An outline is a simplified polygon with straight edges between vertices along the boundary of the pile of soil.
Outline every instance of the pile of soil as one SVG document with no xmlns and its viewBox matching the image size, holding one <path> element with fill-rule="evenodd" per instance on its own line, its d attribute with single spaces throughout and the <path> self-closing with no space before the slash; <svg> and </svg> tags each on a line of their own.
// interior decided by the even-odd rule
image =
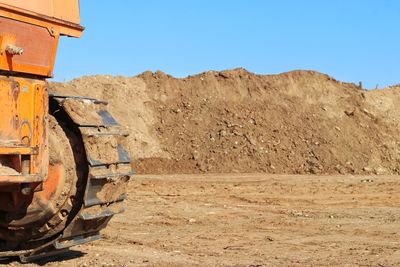
<svg viewBox="0 0 400 267">
<path fill-rule="evenodd" d="M 129 148 L 134 159 L 134 166 L 138 173 L 258 172 L 299 174 L 312 173 L 316 174 L 355 173 L 400 174 L 400 153 L 398 149 L 400 138 L 398 126 L 400 118 L 400 87 L 396 86 L 382 90 L 366 91 L 356 84 L 340 82 L 327 75 L 312 71 L 296 71 L 275 75 L 257 75 L 241 69 L 219 72 L 211 71 L 181 79 L 159 72 L 147 72 L 135 77 L 92 76 L 79 78 L 64 84 L 52 83 L 53 90 L 66 94 L 84 95 L 109 100 L 111 113 L 130 131 Z"/>
</svg>

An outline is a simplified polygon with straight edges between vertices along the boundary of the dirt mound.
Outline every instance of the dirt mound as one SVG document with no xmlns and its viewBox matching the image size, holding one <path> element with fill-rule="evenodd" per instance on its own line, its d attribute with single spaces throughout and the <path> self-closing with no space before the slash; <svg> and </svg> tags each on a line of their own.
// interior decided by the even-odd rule
<svg viewBox="0 0 400 267">
<path fill-rule="evenodd" d="M 74 80 L 68 83 L 51 83 L 51 90 L 68 95 L 77 95 L 94 97 L 94 98 L 107 100 L 109 103 L 109 108 L 111 112 L 117 119 L 120 123 L 126 127 L 130 133 L 129 140 L 129 149 L 135 158 L 168 157 L 168 155 L 162 151 L 161 145 L 155 137 L 150 133 L 152 126 L 156 124 L 156 117 L 153 111 L 146 104 L 152 101 L 147 95 L 146 90 L 146 85 L 141 78 L 134 78 L 103 76 L 99 76 L 82 77 Z"/>
<path fill-rule="evenodd" d="M 182 79 L 177 79 L 161 72 L 147 72 L 132 78 L 104 76 L 83 77 L 64 84 L 53 84 L 54 90 L 64 93 L 87 95 L 108 100 L 115 117 L 130 130 L 130 150 L 135 160 L 135 168 L 141 173 L 245 172 L 294 173 L 400 173 L 398 148 L 400 141 L 398 126 L 400 117 L 400 88 L 396 87 L 384 90 L 366 91 L 354 84 L 340 82 L 326 75 L 311 71 L 297 71 L 276 75 L 257 75 L 242 69 L 220 72 L 207 72 Z"/>
</svg>

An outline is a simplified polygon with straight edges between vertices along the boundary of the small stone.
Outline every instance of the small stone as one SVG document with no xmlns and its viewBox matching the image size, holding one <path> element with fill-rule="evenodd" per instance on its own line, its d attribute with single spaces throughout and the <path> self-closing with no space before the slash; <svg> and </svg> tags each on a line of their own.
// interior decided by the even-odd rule
<svg viewBox="0 0 400 267">
<path fill-rule="evenodd" d="M 224 130 L 221 130 L 219 133 L 219 134 L 221 137 L 225 137 L 227 134 L 228 133 Z"/>
<path fill-rule="evenodd" d="M 371 179 L 362 179 L 361 182 L 364 183 L 370 183 L 374 181 Z"/>
<path fill-rule="evenodd" d="M 265 240 L 270 241 L 271 242 L 275 240 L 271 237 L 267 236 L 266 238 L 265 236 Z"/>
<path fill-rule="evenodd" d="M 374 170 L 377 175 L 389 174 L 387 173 L 389 173 L 387 169 L 381 166 L 379 166 L 374 169 Z"/>
<path fill-rule="evenodd" d="M 372 168 L 368 167 L 363 167 L 363 171 L 367 172 L 371 172 L 374 170 Z"/>
</svg>

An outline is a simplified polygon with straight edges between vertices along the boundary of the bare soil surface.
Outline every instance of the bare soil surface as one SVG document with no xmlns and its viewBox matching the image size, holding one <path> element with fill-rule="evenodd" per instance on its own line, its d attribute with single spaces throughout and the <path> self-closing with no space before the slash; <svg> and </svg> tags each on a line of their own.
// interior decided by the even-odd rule
<svg viewBox="0 0 400 267">
<path fill-rule="evenodd" d="M 162 72 L 147 72 L 135 77 L 92 76 L 80 78 L 64 84 L 52 83 L 52 90 L 64 94 L 83 95 L 107 100 L 114 117 L 129 130 L 130 136 L 127 144 L 134 161 L 133 165 L 139 174 L 128 188 L 130 196 L 126 204 L 127 211 L 113 220 L 100 241 L 78 247 L 56 261 L 41 262 L 50 266 L 321 266 L 400 266 L 400 247 L 398 230 L 400 226 L 400 176 L 387 176 L 400 173 L 400 86 L 368 91 L 356 84 L 341 82 L 327 75 L 312 71 L 296 71 L 275 75 L 258 75 L 242 69 L 220 72 L 211 71 L 179 80 Z M 10 265 L 18 267 L 19 263 L 11 261 Z M 294 175 L 276 175 L 282 173 Z"/>
<path fill-rule="evenodd" d="M 127 127 L 130 134 L 128 146 L 134 160 L 134 168 L 142 174 L 191 173 L 249 173 L 253 172 L 303 174 L 400 174 L 400 153 L 398 149 L 400 142 L 400 87 L 396 86 L 382 90 L 365 91 L 358 85 L 338 81 L 327 75 L 312 71 L 296 71 L 275 75 L 258 75 L 242 69 L 218 72 L 211 71 L 181 79 L 176 78 L 161 72 L 147 72 L 132 78 L 105 76 L 83 77 L 64 84 L 53 84 L 51 89 L 64 94 L 86 95 L 107 100 L 110 104 L 110 109 L 119 122 Z"/>
<path fill-rule="evenodd" d="M 125 213 L 114 218 L 107 229 L 102 234 L 103 238 L 99 241 L 78 247 L 55 261 L 49 259 L 39 264 L 50 266 L 247 266 L 400 266 L 400 178 L 395 176 L 309 176 L 251 174 L 208 174 L 204 175 L 157 175 L 137 176 L 128 189 L 130 194 Z M 10 261 L 8 266 L 21 266 L 19 262 Z"/>
</svg>

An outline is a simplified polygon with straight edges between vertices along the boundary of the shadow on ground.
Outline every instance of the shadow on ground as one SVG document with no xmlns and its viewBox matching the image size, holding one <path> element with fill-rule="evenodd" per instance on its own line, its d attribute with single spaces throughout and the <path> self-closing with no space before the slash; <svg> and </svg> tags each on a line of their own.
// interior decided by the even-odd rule
<svg viewBox="0 0 400 267">
<path fill-rule="evenodd" d="M 80 251 L 72 250 L 68 250 L 59 254 L 50 256 L 45 256 L 42 258 L 31 262 L 40 266 L 44 266 L 50 263 L 52 263 L 63 262 L 68 263 L 68 261 L 74 260 L 78 258 L 80 258 L 86 255 L 87 254 Z M 19 257 L 11 257 L 7 258 L 4 258 L 0 259 L 0 265 L 2 265 L 11 264 L 16 262 L 20 262 L 20 261 Z"/>
</svg>

